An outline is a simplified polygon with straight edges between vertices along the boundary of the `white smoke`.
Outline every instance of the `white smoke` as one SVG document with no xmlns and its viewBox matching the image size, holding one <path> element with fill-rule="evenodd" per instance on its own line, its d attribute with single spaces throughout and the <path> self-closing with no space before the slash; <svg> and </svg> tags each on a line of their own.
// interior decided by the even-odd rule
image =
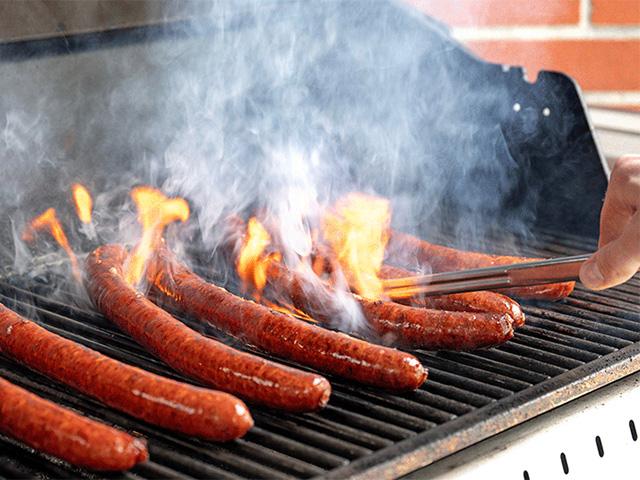
<svg viewBox="0 0 640 480">
<path fill-rule="evenodd" d="M 277 218 L 287 260 L 307 256 L 321 209 L 346 192 L 360 190 L 391 198 L 396 228 L 435 230 L 447 224 L 471 243 L 482 238 L 492 218 L 498 218 L 518 176 L 497 120 L 486 115 L 505 91 L 476 77 L 477 70 L 460 71 L 461 50 L 440 26 L 394 1 L 284 1 L 232 0 L 207 3 L 209 12 L 170 35 L 140 43 L 0 64 L 0 89 L 13 95 L 0 99 L 1 148 L 12 179 L 10 188 L 0 192 L 0 205 L 38 210 L 56 194 L 59 202 L 67 201 L 69 184 L 78 180 L 96 194 L 95 227 L 99 240 L 132 242 L 137 234 L 134 213 L 126 194 L 135 183 L 150 183 L 189 200 L 205 247 L 213 252 L 224 238 L 221 225 L 229 213 L 261 213 L 267 218 Z M 507 219 L 515 230 L 525 231 L 530 219 L 526 209 Z"/>
</svg>

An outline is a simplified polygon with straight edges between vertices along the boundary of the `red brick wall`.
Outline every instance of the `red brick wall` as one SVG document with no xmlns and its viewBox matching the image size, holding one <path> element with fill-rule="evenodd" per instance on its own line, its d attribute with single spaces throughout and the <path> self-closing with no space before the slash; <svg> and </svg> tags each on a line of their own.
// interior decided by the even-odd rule
<svg viewBox="0 0 640 480">
<path fill-rule="evenodd" d="M 586 93 L 587 101 L 594 104 L 640 107 L 640 0 L 404 0 L 415 8 L 450 25 L 455 36 L 481 57 L 494 62 L 525 66 L 530 79 L 534 80 L 539 70 L 555 70 L 564 72 L 574 77 Z"/>
</svg>

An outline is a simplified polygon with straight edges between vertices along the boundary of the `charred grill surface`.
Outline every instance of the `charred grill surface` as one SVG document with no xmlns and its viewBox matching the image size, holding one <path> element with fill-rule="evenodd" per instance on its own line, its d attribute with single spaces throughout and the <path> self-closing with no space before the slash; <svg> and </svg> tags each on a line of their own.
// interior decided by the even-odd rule
<svg viewBox="0 0 640 480">
<path fill-rule="evenodd" d="M 412 351 L 430 370 L 430 379 L 416 392 L 395 394 L 330 377 L 334 392 L 326 410 L 307 414 L 282 413 L 249 405 L 257 425 L 241 440 L 224 444 L 217 444 L 166 431 L 116 411 L 21 366 L 0 355 L 0 376 L 45 398 L 147 438 L 151 461 L 119 476 L 123 478 L 264 478 L 281 479 L 304 478 L 342 478 L 353 475 L 378 477 L 385 471 L 396 476 L 416 469 L 466 446 L 457 436 L 465 428 L 465 442 L 473 443 L 640 369 L 640 280 L 637 276 L 626 284 L 604 292 L 589 292 L 578 286 L 572 296 L 559 303 L 542 302 L 525 304 L 526 325 L 518 329 L 513 339 L 500 347 L 468 353 L 443 353 Z M 149 354 L 94 310 L 75 306 L 72 293 L 51 297 L 47 277 L 27 279 L 8 274 L 0 283 L 0 301 L 52 331 L 122 361 L 171 378 L 189 381 Z M 44 457 L 19 443 L 0 435 L 0 477 L 99 478 L 95 474 L 76 469 Z M 542 232 L 521 253 L 533 256 L 553 256 L 577 254 L 594 249 L 594 243 L 581 238 Z M 225 338 L 221 333 L 185 318 L 186 323 L 208 335 Z"/>
</svg>

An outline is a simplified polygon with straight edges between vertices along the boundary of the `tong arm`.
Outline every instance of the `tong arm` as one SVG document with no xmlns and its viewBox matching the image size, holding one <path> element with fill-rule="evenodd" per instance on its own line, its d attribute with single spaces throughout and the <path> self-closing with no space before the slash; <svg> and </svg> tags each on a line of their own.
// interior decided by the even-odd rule
<svg viewBox="0 0 640 480">
<path fill-rule="evenodd" d="M 402 278 L 384 280 L 383 285 L 385 292 L 396 298 L 418 294 L 436 295 L 481 290 L 488 290 L 512 287 L 517 287 L 578 280 L 580 267 L 592 254 L 582 255 L 491 267 Z"/>
</svg>

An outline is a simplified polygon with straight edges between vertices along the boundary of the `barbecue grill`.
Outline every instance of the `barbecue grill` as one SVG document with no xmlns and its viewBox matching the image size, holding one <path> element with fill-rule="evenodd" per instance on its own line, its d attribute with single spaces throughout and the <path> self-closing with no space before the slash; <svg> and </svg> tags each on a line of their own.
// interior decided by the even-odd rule
<svg viewBox="0 0 640 480">
<path fill-rule="evenodd" d="M 0 375 L 38 394 L 102 420 L 148 437 L 152 461 L 122 476 L 126 477 L 229 478 L 388 478 L 400 476 L 569 401 L 640 369 L 640 345 L 639 279 L 598 295 L 579 288 L 565 303 L 526 305 L 527 323 L 506 345 L 475 353 L 415 352 L 430 370 L 430 380 L 416 392 L 401 395 L 389 394 L 330 378 L 335 390 L 328 408 L 319 413 L 295 415 L 252 408 L 257 426 L 242 440 L 222 445 L 187 438 L 158 429 L 117 412 L 3 358 L 0 362 Z M 0 301 L 51 330 L 122 361 L 171 377 L 184 379 L 145 352 L 96 312 L 78 307 L 71 289 L 51 300 L 50 289 L 60 281 L 46 276 L 28 280 L 6 275 L 0 285 Z M 0 470 L 7 477 L 42 475 L 53 478 L 77 475 L 92 476 L 44 457 L 2 436 L 3 455 Z M 592 249 L 594 244 L 579 237 L 546 233 L 537 236 L 542 240 L 524 250 L 527 254 L 545 256 L 571 254 Z M 207 334 L 219 336 L 218 332 L 204 330 Z"/>
<path fill-rule="evenodd" d="M 257 425 L 243 439 L 224 444 L 209 443 L 156 428 L 116 411 L 21 366 L 0 355 L 0 376 L 41 396 L 149 439 L 150 461 L 124 474 L 107 478 L 271 478 L 394 478 L 407 474 L 640 370 L 640 280 L 637 276 L 626 284 L 597 294 L 578 287 L 570 298 L 558 303 L 537 302 L 524 305 L 528 323 L 510 341 L 500 347 L 468 353 L 413 351 L 429 369 L 429 380 L 417 391 L 405 394 L 390 394 L 329 376 L 334 392 L 326 410 L 309 414 L 291 414 L 251 407 Z M 440 53 L 425 60 L 446 69 L 453 83 L 441 88 L 481 90 L 490 82 L 499 93 L 481 98 L 470 110 L 467 105 L 452 105 L 449 121 L 460 121 L 456 108 L 500 129 L 506 151 L 518 166 L 518 188 L 509 193 L 505 219 L 524 213 L 534 198 L 543 197 L 530 231 L 523 234 L 499 222 L 483 232 L 482 241 L 461 237 L 459 227 L 446 222 L 415 225 L 422 237 L 450 245 L 544 257 L 574 255 L 592 251 L 596 248 L 597 215 L 606 184 L 607 169 L 599 153 L 577 87 L 564 75 L 544 71 L 534 85 L 525 80 L 521 69 L 487 64 L 472 57 L 448 37 L 441 26 L 418 18 L 397 5 L 384 2 L 373 5 L 375 15 L 416 41 L 426 40 Z M 168 377 L 188 381 L 147 353 L 90 307 L 65 274 L 64 261 L 48 256 L 34 259 L 27 270 L 14 267 L 10 225 L 5 220 L 0 239 L 7 266 L 0 276 L 0 301 L 52 331 L 122 361 Z M 95 64 L 108 57 L 120 56 L 129 69 L 138 49 L 162 48 L 162 41 L 191 41 L 194 30 L 200 42 L 216 35 L 216 22 L 198 22 L 195 29 L 180 22 L 18 42 L 0 46 L 0 70 L 35 74 L 43 69 L 58 80 L 65 65 Z M 0 478 L 101 478 L 100 474 L 75 469 L 0 435 Z M 66 160 L 79 175 L 91 176 L 102 163 L 125 174 L 139 168 L 127 158 L 140 139 L 128 139 L 121 158 L 109 161 L 112 152 L 99 143 L 94 160 L 87 166 L 78 158 Z M 197 272 L 216 281 L 209 252 L 196 245 L 188 251 Z M 461 215 L 470 208 L 464 199 L 448 198 L 430 218 Z M 194 328 L 248 350 L 216 330 L 180 317 Z M 419 187 L 410 171 L 393 188 L 410 192 Z M 506 210 L 504 202 L 481 213 L 487 217 Z M 107 119 L 102 126 L 123 133 L 117 119 Z M 454 177 L 446 186 L 457 192 L 466 184 Z M 239 19 L 227 19 L 239 31 L 252 25 Z M 309 7 L 308 18 L 324 18 L 320 9 Z M 482 151 L 461 152 L 451 145 L 451 155 L 477 155 Z M 481 188 L 491 188 L 491 181 L 480 173 Z M 100 178 L 96 184 L 111 185 L 112 179 Z M 96 86 L 77 82 L 90 93 Z M 58 111 L 63 107 L 44 105 L 45 110 Z M 12 103 L 0 100 L 0 107 L 10 109 Z M 73 154 L 88 153 L 82 144 Z M 345 24 L 345 38 L 355 33 Z M 337 8 L 352 9 L 350 1 Z M 433 80 L 425 69 L 425 83 Z M 35 195 L 40 200 L 52 192 Z M 365 29 L 380 27 L 374 22 Z M 61 85 L 59 92 L 70 95 Z"/>
</svg>

